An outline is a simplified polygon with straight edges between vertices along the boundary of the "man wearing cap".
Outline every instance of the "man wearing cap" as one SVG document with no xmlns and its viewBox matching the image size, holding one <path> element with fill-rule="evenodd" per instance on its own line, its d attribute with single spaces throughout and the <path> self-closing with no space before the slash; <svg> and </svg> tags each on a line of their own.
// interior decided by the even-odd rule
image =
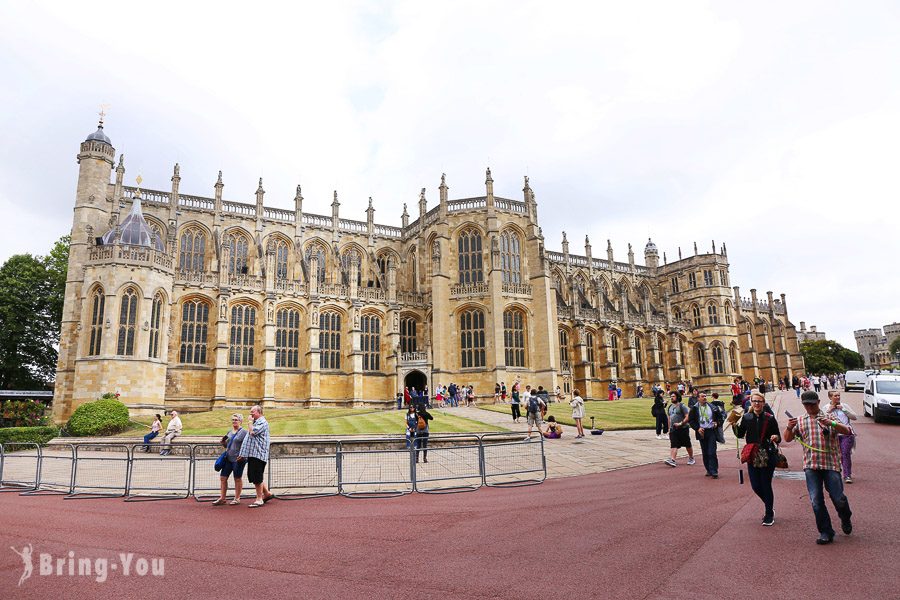
<svg viewBox="0 0 900 600">
<path fill-rule="evenodd" d="M 820 410 L 818 393 L 806 390 L 800 397 L 806 413 L 803 417 L 789 419 L 784 434 L 784 442 L 789 442 L 796 438 L 802 443 L 804 455 L 803 462 L 808 492 L 815 516 L 819 535 L 815 543 L 823 545 L 832 543 L 835 533 L 825 504 L 823 487 L 827 490 L 841 521 L 841 529 L 847 536 L 852 533 L 851 512 L 848 500 L 845 495 L 841 475 L 840 449 L 838 434 L 850 435 L 850 427 L 830 418 Z"/>
</svg>

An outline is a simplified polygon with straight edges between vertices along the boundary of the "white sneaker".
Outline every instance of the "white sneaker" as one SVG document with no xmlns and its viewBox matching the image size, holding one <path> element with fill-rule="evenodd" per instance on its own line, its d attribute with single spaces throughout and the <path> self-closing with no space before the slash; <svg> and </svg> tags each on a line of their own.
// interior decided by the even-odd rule
<svg viewBox="0 0 900 600">
<path fill-rule="evenodd" d="M 695 460 L 693 458 L 689 458 L 687 462 L 688 465 L 693 465 L 695 464 Z"/>
<path fill-rule="evenodd" d="M 666 464 L 672 467 L 676 467 L 678 465 L 677 464 L 673 459 L 669 458 L 664 461 L 665 463 Z"/>
</svg>

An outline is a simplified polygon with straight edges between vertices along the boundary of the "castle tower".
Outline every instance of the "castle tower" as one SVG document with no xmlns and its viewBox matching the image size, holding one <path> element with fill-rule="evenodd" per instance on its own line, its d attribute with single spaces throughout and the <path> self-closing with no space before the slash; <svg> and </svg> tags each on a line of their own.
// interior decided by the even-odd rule
<svg viewBox="0 0 900 600">
<path fill-rule="evenodd" d="M 84 277 L 83 265 L 87 262 L 97 236 L 109 225 L 111 211 L 117 199 L 109 196 L 114 192 L 109 182 L 114 163 L 115 150 L 110 139 L 104 132 L 102 112 L 97 130 L 89 135 L 81 144 L 77 158 L 79 169 L 69 255 L 67 279 L 62 320 L 53 409 L 53 420 L 61 420 L 71 414 L 75 369 L 75 363 L 82 340 L 81 314 Z M 120 168 L 124 174 L 124 163 L 120 160 Z"/>
</svg>

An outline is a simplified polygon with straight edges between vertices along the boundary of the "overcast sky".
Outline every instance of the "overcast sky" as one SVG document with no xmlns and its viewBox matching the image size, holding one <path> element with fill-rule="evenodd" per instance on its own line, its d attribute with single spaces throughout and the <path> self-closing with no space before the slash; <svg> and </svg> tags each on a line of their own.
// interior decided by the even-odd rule
<svg viewBox="0 0 900 600">
<path fill-rule="evenodd" d="M 491 166 L 496 195 L 521 199 L 522 175 L 529 174 L 548 247 L 557 250 L 564 229 L 576 254 L 589 234 L 596 255 L 605 255 L 606 240 L 611 238 L 617 260 L 625 260 L 630 242 L 640 260 L 649 235 L 671 259 L 679 252 L 726 241 L 734 286 L 786 294 L 791 321 L 812 324 L 854 349 L 852 330 L 900 321 L 900 207 L 900 6 L 895 2 L 592 2 L 419 2 L 295 2 L 286 10 L 242 3 L 156 2 L 151 3 L 5 2 L 0 9 L 0 212 L 0 260 L 20 252 L 43 253 L 71 227 L 79 143 L 96 128 L 98 104 L 109 103 L 105 130 L 125 160 L 129 183 L 140 173 L 146 189 L 169 189 L 173 163 L 180 162 L 183 193 L 212 196 L 217 170 L 223 170 L 226 200 L 250 202 L 262 175 L 268 205 L 291 208 L 296 184 L 302 184 L 306 211 L 329 215 L 333 189 L 339 191 L 342 217 L 364 220 L 368 196 L 373 196 L 377 222 L 398 225 L 404 201 L 415 218 L 419 190 L 425 186 L 430 208 L 437 202 L 440 174 L 446 172 L 451 198 L 484 195 L 484 167 Z"/>
</svg>

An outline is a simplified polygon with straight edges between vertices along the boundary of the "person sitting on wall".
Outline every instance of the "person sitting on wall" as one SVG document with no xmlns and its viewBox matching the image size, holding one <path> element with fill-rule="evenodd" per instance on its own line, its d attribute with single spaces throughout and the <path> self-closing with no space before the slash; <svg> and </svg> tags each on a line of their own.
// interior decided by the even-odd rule
<svg viewBox="0 0 900 600">
<path fill-rule="evenodd" d="M 542 432 L 545 439 L 558 439 L 562 437 L 563 430 L 560 424 L 556 423 L 555 417 L 552 415 L 546 418 L 546 428 Z"/>
</svg>

